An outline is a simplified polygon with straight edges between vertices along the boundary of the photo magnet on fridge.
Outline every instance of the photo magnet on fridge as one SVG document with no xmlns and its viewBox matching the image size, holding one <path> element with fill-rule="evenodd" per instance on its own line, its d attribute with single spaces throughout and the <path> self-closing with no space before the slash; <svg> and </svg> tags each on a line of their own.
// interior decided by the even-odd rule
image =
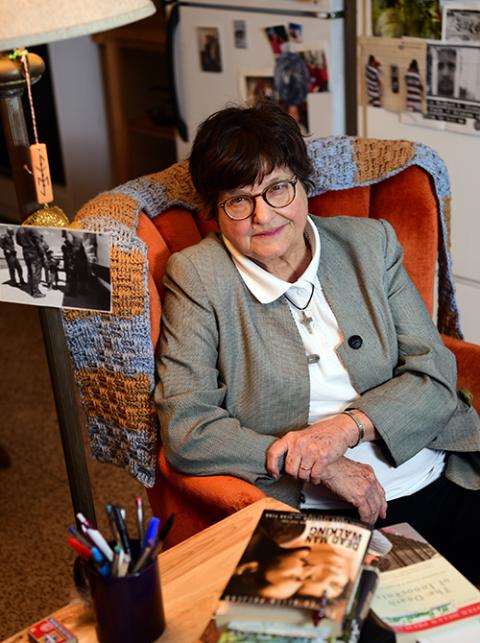
<svg viewBox="0 0 480 643">
<path fill-rule="evenodd" d="M 473 7 L 465 3 L 449 3 L 443 7 L 442 34 L 442 40 L 455 43 L 463 43 L 480 44 L 480 6 Z"/>
<path fill-rule="evenodd" d="M 288 25 L 288 35 L 290 42 L 301 44 L 303 41 L 303 25 L 296 23 L 290 22 Z"/>
<path fill-rule="evenodd" d="M 217 27 L 205 27 L 197 27 L 197 36 L 200 66 L 201 70 L 207 72 L 222 72 L 222 61 L 219 30 Z"/>
<path fill-rule="evenodd" d="M 289 41 L 287 30 L 284 25 L 278 25 L 265 28 L 265 32 L 270 43 L 270 45 L 274 54 L 277 55 L 283 51 L 282 46 Z"/>
<path fill-rule="evenodd" d="M 233 20 L 234 40 L 235 48 L 240 49 L 247 49 L 247 29 L 245 20 Z"/>
</svg>

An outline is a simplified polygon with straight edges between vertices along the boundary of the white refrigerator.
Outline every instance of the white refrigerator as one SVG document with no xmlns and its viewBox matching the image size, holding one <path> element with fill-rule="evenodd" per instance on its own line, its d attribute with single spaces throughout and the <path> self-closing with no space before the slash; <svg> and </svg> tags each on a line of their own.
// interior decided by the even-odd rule
<svg viewBox="0 0 480 643">
<path fill-rule="evenodd" d="M 167 5 L 168 24 L 167 28 L 170 74 L 173 85 L 177 127 L 177 159 L 181 160 L 187 157 L 198 125 L 209 115 L 230 103 L 242 103 L 261 92 L 275 99 L 277 82 L 282 72 L 279 62 L 280 56 L 290 52 L 301 55 L 310 70 L 310 83 L 299 119 L 306 134 L 317 136 L 345 133 L 344 0 L 180 0 Z M 213 58 L 208 56 L 209 46 L 213 44 Z M 317 82 L 314 77 L 322 75 L 322 79 Z"/>
</svg>

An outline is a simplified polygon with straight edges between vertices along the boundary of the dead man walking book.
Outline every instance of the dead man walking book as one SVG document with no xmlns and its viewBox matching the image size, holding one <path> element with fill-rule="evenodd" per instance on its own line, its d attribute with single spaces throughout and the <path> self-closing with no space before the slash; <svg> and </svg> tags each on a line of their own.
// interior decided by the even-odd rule
<svg viewBox="0 0 480 643">
<path fill-rule="evenodd" d="M 242 556 L 222 595 L 215 617 L 218 626 L 238 621 L 266 632 L 287 634 L 300 627 L 303 633 L 333 637 L 342 635 L 353 601 L 371 536 L 371 529 L 359 522 L 338 516 L 325 516 L 313 513 L 289 512 L 266 510 L 262 515 Z"/>
</svg>

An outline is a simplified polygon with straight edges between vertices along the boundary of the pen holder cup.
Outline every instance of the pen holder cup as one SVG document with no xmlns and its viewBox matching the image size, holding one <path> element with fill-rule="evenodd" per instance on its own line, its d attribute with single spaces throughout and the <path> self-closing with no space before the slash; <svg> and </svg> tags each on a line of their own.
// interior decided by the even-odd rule
<svg viewBox="0 0 480 643">
<path fill-rule="evenodd" d="M 88 582 L 93 609 L 95 613 L 97 637 L 100 643 L 151 643 L 160 637 L 165 628 L 165 623 L 158 561 L 154 560 L 139 572 L 121 577 L 103 576 L 89 564 L 82 565 Z M 132 551 L 134 561 L 139 548 L 139 541 L 132 541 Z M 78 568 L 75 572 L 78 586 L 78 574 Z"/>
</svg>

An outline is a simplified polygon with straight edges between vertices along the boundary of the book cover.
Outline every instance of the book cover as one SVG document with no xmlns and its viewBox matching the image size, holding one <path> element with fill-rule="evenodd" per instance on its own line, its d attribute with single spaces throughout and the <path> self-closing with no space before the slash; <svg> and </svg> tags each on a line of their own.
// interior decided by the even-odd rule
<svg viewBox="0 0 480 643">
<path fill-rule="evenodd" d="M 430 545 L 406 522 L 380 530 L 393 544 L 392 550 L 378 561 L 381 573 L 377 589 L 371 607 L 373 613 L 383 626 L 395 632 L 397 641 L 404 643 L 414 642 L 424 637 L 424 641 L 431 640 L 426 636 L 437 637 L 448 628 L 453 632 L 465 627 L 469 629 L 478 628 L 477 635 L 480 641 L 480 591 L 472 584 L 452 565 Z"/>
<path fill-rule="evenodd" d="M 310 628 L 316 636 L 340 636 L 352 606 L 363 563 L 371 536 L 371 529 L 356 521 L 336 516 L 324 516 L 312 513 L 286 512 L 266 510 L 262 515 L 242 556 L 222 595 L 216 614 L 217 624 L 223 625 L 232 621 L 246 621 L 277 626 L 275 631 L 283 632 L 278 624 L 287 624 L 291 627 L 302 626 L 305 635 Z"/>
</svg>

